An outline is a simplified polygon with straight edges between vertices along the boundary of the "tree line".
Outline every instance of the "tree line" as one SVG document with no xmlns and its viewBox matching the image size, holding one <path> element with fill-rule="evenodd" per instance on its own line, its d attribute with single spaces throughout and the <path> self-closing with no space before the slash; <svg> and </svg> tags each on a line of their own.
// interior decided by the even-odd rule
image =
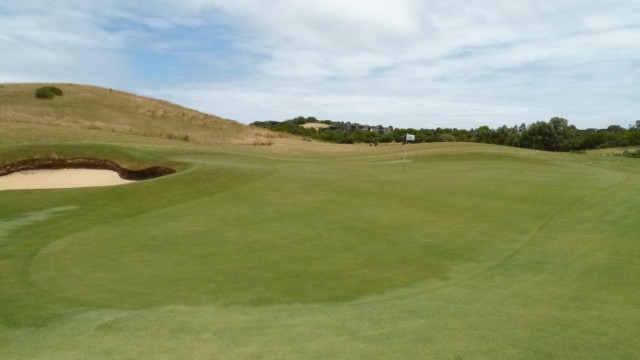
<svg viewBox="0 0 640 360">
<path fill-rule="evenodd" d="M 590 129 L 580 130 L 561 117 L 554 117 L 547 121 L 537 121 L 533 123 L 509 127 L 505 125 L 494 129 L 487 126 L 481 126 L 475 129 L 440 128 L 430 129 L 397 128 L 383 133 L 374 131 L 352 130 L 352 123 L 327 120 L 319 120 L 314 117 L 300 117 L 279 122 L 272 121 L 254 122 L 252 125 L 324 141 L 338 143 L 368 143 L 374 145 L 381 143 L 403 142 L 407 133 L 414 134 L 416 143 L 429 142 L 472 142 L 502 145 L 549 151 L 577 151 L 602 148 L 633 146 L 640 146 L 640 119 L 626 128 L 618 125 L 612 125 L 604 129 Z M 323 129 L 307 128 L 301 126 L 308 123 L 321 123 L 329 126 Z"/>
</svg>

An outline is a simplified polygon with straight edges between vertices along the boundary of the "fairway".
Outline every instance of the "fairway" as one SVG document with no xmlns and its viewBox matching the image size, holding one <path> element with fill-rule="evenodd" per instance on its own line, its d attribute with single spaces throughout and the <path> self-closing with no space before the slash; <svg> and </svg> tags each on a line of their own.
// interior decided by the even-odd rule
<svg viewBox="0 0 640 360">
<path fill-rule="evenodd" d="M 535 151 L 479 144 L 449 143 L 410 145 L 404 173 L 402 145 L 332 145 L 287 138 L 274 140 L 271 146 L 199 143 L 86 128 L 39 124 L 1 123 L 0 163 L 35 154 L 92 156 L 140 166 L 165 165 L 177 169 L 175 174 L 121 186 L 46 190 L 0 191 L 0 359 L 214 359 L 409 359 L 632 359 L 640 355 L 640 249 L 637 210 L 640 199 L 640 163 L 637 159 Z"/>
</svg>

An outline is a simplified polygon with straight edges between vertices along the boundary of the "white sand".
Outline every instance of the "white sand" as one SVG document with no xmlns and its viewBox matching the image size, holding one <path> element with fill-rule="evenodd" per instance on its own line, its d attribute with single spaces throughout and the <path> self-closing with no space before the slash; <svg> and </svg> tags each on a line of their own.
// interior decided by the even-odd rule
<svg viewBox="0 0 640 360">
<path fill-rule="evenodd" d="M 70 188 L 87 187 L 108 186 L 124 184 L 132 182 L 119 177 L 118 173 L 108 170 L 70 169 L 62 169 L 60 170 L 40 170 L 19 172 L 0 177 L 0 191 L 5 190 L 32 189 L 49 189 Z"/>
</svg>

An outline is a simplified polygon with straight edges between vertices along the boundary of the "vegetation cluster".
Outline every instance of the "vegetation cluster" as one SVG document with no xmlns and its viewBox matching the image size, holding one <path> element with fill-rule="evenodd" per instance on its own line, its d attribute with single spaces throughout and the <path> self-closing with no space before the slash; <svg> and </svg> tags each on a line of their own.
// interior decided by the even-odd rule
<svg viewBox="0 0 640 360">
<path fill-rule="evenodd" d="M 403 142 L 407 133 L 414 134 L 416 143 L 447 142 L 470 142 L 502 145 L 548 151 L 577 151 L 615 147 L 636 146 L 640 145 L 640 119 L 627 128 L 617 125 L 612 125 L 604 129 L 590 129 L 580 130 L 570 124 L 566 118 L 554 117 L 547 121 L 537 121 L 527 125 L 523 123 L 518 126 L 509 127 L 505 125 L 495 129 L 488 126 L 482 126 L 471 130 L 452 128 L 420 129 L 408 128 L 404 129 L 398 128 L 385 133 L 366 130 L 352 130 L 352 123 L 327 120 L 318 120 L 314 117 L 300 117 L 280 122 L 270 121 L 254 122 L 252 125 L 329 142 L 340 143 L 369 143 L 375 145 L 379 143 Z M 330 126 L 326 128 L 307 128 L 300 126 L 307 123 L 322 123 Z M 380 126 L 372 128 L 383 128 Z"/>
<path fill-rule="evenodd" d="M 45 87 L 36 88 L 35 93 L 36 98 L 43 99 L 52 99 L 56 96 L 63 96 L 63 92 L 60 88 L 53 86 L 43 86 Z"/>
</svg>

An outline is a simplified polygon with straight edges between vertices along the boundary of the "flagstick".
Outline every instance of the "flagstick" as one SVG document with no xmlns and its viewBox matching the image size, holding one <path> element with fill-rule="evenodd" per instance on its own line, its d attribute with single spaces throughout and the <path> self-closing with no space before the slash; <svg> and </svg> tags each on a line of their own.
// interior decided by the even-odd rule
<svg viewBox="0 0 640 360">
<path fill-rule="evenodd" d="M 407 148 L 408 142 L 409 141 L 405 140 L 405 149 L 403 163 L 402 171 L 404 174 L 405 170 L 406 160 L 407 152 Z"/>
</svg>

